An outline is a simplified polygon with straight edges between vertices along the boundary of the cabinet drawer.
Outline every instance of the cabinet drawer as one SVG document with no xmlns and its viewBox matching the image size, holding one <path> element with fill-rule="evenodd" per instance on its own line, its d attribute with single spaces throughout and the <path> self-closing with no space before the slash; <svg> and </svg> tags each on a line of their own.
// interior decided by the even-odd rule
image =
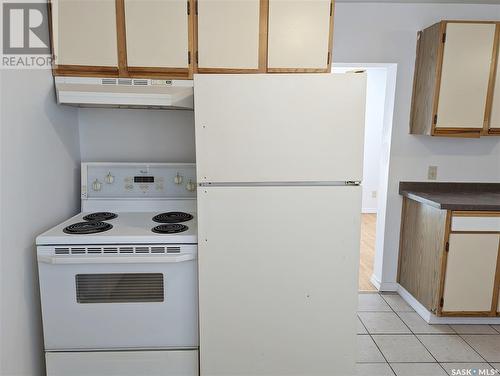
<svg viewBox="0 0 500 376">
<path fill-rule="evenodd" d="M 186 376 L 198 376 L 198 350 L 168 351 L 105 351 L 73 352 L 46 352 L 46 358 L 47 376 L 62 376 L 69 375 L 76 376 L 99 375 L 109 375 L 132 376 L 140 375 L 157 376 L 167 375 Z"/>
<path fill-rule="evenodd" d="M 454 216 L 452 219 L 452 231 L 490 232 L 500 232 L 500 212 L 499 214 L 484 216 Z"/>
</svg>

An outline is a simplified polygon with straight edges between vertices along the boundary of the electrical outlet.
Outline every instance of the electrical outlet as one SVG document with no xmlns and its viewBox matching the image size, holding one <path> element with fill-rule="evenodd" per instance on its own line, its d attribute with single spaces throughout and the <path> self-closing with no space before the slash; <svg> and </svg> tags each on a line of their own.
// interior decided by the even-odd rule
<svg viewBox="0 0 500 376">
<path fill-rule="evenodd" d="M 438 171 L 438 167 L 436 166 L 429 166 L 428 169 L 428 180 L 436 180 L 437 178 Z"/>
<path fill-rule="evenodd" d="M 372 191 L 371 194 L 372 198 L 377 198 L 377 191 L 375 190 L 376 191 Z"/>
</svg>

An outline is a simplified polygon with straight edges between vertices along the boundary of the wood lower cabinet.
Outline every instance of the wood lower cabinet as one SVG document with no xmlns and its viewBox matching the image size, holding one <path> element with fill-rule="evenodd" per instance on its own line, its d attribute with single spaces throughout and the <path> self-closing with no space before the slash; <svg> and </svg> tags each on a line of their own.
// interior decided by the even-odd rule
<svg viewBox="0 0 500 376">
<path fill-rule="evenodd" d="M 446 246 L 446 230 L 448 221 L 447 212 L 405 198 L 403 202 L 403 207 L 398 276 L 398 283 L 402 286 L 430 311 L 437 312 L 440 304 L 441 268 L 441 259 Z"/>
<path fill-rule="evenodd" d="M 268 41 L 268 72 L 328 72 L 331 64 L 331 37 L 333 33 L 333 1 L 327 0 L 269 0 Z"/>
<path fill-rule="evenodd" d="M 399 261 L 398 283 L 404 288 L 429 311 L 439 316 L 496 316 L 500 310 L 499 292 L 500 288 L 500 212 L 467 212 L 442 210 L 404 197 L 403 205 Z"/>
<path fill-rule="evenodd" d="M 55 73 L 59 74 L 79 72 L 91 74 L 118 74 L 118 66 L 117 31 L 115 0 L 51 0 L 50 8 L 52 20 L 51 27 L 53 39 L 53 52 L 55 64 Z"/>
<path fill-rule="evenodd" d="M 176 74 L 188 76 L 188 71 L 190 62 L 189 41 L 189 18 L 186 0 L 171 0 L 167 1 L 149 0 L 124 0 L 124 14 L 126 45 L 127 69 L 129 73 L 158 73 L 176 75 Z"/>
<path fill-rule="evenodd" d="M 499 40 L 498 36 L 499 22 L 463 21 L 443 21 L 418 33 L 417 51 L 410 128 L 410 133 L 437 136 L 477 137 L 490 134 L 489 129 L 490 116 L 498 117 L 500 99 L 493 99 L 494 83 L 496 79 L 496 70 Z"/>
</svg>

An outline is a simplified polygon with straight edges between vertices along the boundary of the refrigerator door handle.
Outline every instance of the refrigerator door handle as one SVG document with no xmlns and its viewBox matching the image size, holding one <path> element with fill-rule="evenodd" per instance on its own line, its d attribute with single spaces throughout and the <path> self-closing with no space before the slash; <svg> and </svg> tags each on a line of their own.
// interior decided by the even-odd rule
<svg viewBox="0 0 500 376">
<path fill-rule="evenodd" d="M 289 186 L 306 187 L 331 186 L 357 186 L 361 185 L 361 181 L 327 181 L 323 182 L 319 181 L 312 181 L 308 182 L 206 182 L 197 184 L 201 187 L 284 187 Z"/>
</svg>

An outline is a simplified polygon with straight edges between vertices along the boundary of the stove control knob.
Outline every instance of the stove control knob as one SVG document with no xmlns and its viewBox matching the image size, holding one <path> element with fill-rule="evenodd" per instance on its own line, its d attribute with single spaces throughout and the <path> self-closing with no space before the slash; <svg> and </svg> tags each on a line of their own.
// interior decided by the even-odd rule
<svg viewBox="0 0 500 376">
<path fill-rule="evenodd" d="M 174 183 L 178 185 L 182 184 L 183 178 L 177 171 L 176 177 L 175 175 L 174 179 Z"/>
<path fill-rule="evenodd" d="M 102 187 L 102 183 L 97 179 L 93 182 L 92 187 L 94 191 L 100 191 Z"/>
<path fill-rule="evenodd" d="M 112 184 L 114 181 L 114 177 L 111 173 L 110 171 L 106 176 L 105 178 L 105 182 L 108 184 Z"/>
<path fill-rule="evenodd" d="M 196 187 L 196 184 L 190 179 L 188 183 L 186 185 L 186 191 L 187 189 L 190 193 L 191 192 L 195 191 Z"/>
</svg>

